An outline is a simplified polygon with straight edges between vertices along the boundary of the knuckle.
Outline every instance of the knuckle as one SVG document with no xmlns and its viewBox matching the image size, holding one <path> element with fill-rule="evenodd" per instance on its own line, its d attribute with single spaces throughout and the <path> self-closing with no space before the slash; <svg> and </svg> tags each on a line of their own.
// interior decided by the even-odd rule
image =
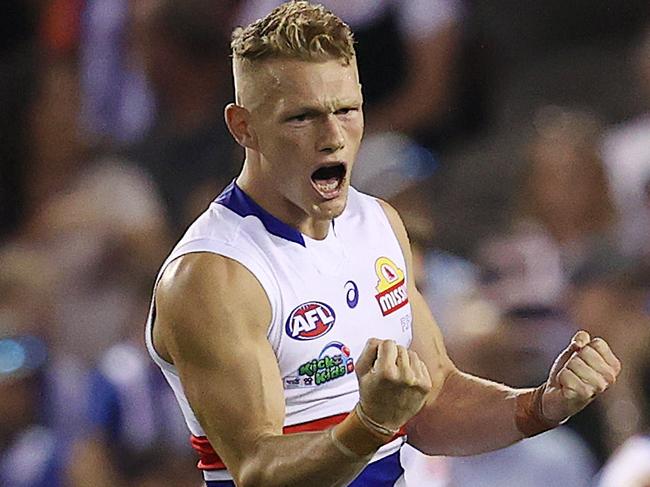
<svg viewBox="0 0 650 487">
<path fill-rule="evenodd" d="M 570 373 L 568 369 L 564 368 L 559 372 L 558 376 L 557 376 L 560 383 L 565 386 L 568 386 L 570 383 L 569 378 L 570 380 Z"/>
<path fill-rule="evenodd" d="M 616 374 L 613 370 L 608 370 L 604 372 L 603 376 L 605 380 L 608 384 L 612 384 L 616 382 Z"/>
<path fill-rule="evenodd" d="M 402 379 L 403 383 L 410 387 L 414 387 L 417 386 L 417 380 L 415 374 L 411 371 L 406 371 L 403 375 L 401 379 Z"/>
<path fill-rule="evenodd" d="M 614 357 L 614 363 L 616 374 L 617 375 L 619 374 L 622 368 L 622 365 L 620 361 L 617 357 Z"/>
<path fill-rule="evenodd" d="M 426 381 L 419 381 L 416 387 L 418 391 L 419 391 L 425 394 L 429 393 L 432 389 L 432 385 L 430 382 Z"/>
<path fill-rule="evenodd" d="M 595 348 L 600 349 L 608 348 L 607 342 L 602 338 L 600 337 L 595 337 L 591 342 L 591 346 Z"/>
<path fill-rule="evenodd" d="M 400 382 L 400 376 L 397 371 L 393 368 L 391 367 L 392 368 L 387 368 L 383 370 L 381 376 L 383 381 L 388 383 L 391 384 L 395 384 Z"/>
<path fill-rule="evenodd" d="M 390 344 L 391 343 L 387 340 L 383 340 L 377 339 L 377 344 L 378 348 L 382 348 L 383 349 L 387 348 Z"/>
<path fill-rule="evenodd" d="M 562 393 L 563 397 L 568 400 L 573 400 L 577 398 L 578 396 L 578 392 L 573 389 L 568 387 L 564 387 L 566 388 L 563 388 Z"/>
<path fill-rule="evenodd" d="M 579 365 L 577 361 L 576 360 L 572 360 L 568 362 L 567 361 L 566 368 L 567 370 L 572 372 L 577 375 L 577 372 L 579 368 Z"/>
<path fill-rule="evenodd" d="M 587 386 L 582 384 L 576 384 L 572 387 L 576 392 L 576 396 L 581 399 L 583 399 L 587 398 L 591 396 L 591 391 L 587 389 Z"/>
<path fill-rule="evenodd" d="M 590 345 L 581 350 L 576 354 L 578 358 L 586 362 L 587 360 L 592 359 L 592 360 L 596 357 L 598 356 L 598 352 Z"/>
<path fill-rule="evenodd" d="M 593 396 L 596 392 L 596 386 L 584 384 L 582 383 L 577 387 L 580 397 L 584 398 L 588 398 Z"/>
</svg>

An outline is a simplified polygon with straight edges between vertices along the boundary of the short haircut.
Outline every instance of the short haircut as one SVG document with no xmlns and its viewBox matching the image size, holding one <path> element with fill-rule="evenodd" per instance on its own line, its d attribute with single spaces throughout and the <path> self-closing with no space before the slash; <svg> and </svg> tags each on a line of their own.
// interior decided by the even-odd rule
<svg viewBox="0 0 650 487">
<path fill-rule="evenodd" d="M 256 21 L 244 28 L 237 28 L 233 33 L 231 45 L 233 58 L 238 61 L 254 62 L 269 59 L 294 59 L 310 61 L 323 61 L 333 59 L 341 59 L 348 65 L 355 56 L 353 35 L 350 27 L 339 18 L 322 6 L 303 1 L 290 1 L 277 7 L 265 17 Z"/>
</svg>

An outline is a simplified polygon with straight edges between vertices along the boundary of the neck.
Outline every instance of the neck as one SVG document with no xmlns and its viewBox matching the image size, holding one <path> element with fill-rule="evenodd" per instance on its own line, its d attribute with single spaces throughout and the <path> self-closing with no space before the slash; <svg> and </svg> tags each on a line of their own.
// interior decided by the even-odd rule
<svg viewBox="0 0 650 487">
<path fill-rule="evenodd" d="M 272 190 L 268 182 L 269 178 L 262 175 L 254 167 L 259 168 L 259 164 L 255 163 L 248 150 L 241 174 L 236 179 L 237 185 L 251 198 L 266 211 L 284 223 L 296 229 L 303 234 L 313 239 L 320 240 L 327 238 L 332 218 L 317 218 L 307 213 L 278 192 Z"/>
</svg>

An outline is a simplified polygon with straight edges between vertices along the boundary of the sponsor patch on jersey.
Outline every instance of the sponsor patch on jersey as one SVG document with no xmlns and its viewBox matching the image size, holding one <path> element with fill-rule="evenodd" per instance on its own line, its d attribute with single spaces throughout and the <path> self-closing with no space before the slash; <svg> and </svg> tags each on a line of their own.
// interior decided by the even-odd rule
<svg viewBox="0 0 650 487">
<path fill-rule="evenodd" d="M 295 374 L 284 378 L 284 385 L 285 389 L 293 389 L 319 386 L 330 382 L 345 376 L 354 372 L 355 368 L 353 359 L 349 348 L 341 342 L 334 341 L 327 344 L 321 351 L 317 357 L 302 364 L 298 369 Z"/>
<path fill-rule="evenodd" d="M 375 263 L 375 271 L 378 278 L 376 289 L 379 292 L 375 296 L 384 317 L 403 307 L 408 303 L 408 298 L 407 289 L 404 272 L 400 269 L 387 257 L 379 257 Z"/>
<path fill-rule="evenodd" d="M 321 337 L 331 330 L 335 322 L 335 314 L 333 309 L 328 305 L 322 302 L 316 301 L 312 301 L 301 304 L 290 313 L 285 325 L 285 330 L 288 336 L 296 340 L 312 340 Z"/>
</svg>

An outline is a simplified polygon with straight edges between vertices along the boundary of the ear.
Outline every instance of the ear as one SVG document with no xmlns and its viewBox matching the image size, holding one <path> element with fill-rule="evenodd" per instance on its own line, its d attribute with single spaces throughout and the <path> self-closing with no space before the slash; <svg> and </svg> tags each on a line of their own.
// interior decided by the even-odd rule
<svg viewBox="0 0 650 487">
<path fill-rule="evenodd" d="M 224 114 L 227 127 L 234 138 L 242 147 L 257 150 L 258 148 L 257 138 L 255 133 L 250 124 L 250 114 L 247 109 L 233 103 L 230 103 L 225 107 Z"/>
</svg>

